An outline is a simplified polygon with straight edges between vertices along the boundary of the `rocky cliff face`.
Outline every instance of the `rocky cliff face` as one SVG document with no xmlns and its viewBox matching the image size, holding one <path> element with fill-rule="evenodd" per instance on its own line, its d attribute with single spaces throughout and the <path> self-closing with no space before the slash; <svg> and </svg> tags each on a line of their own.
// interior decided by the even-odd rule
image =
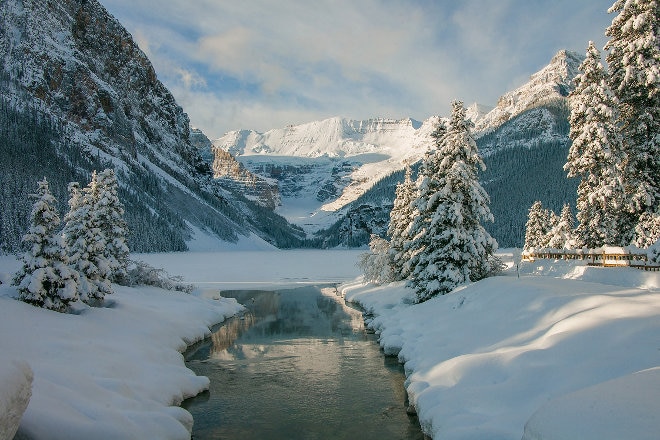
<svg viewBox="0 0 660 440">
<path fill-rule="evenodd" d="M 177 236 L 176 245 L 165 245 L 164 250 L 181 248 L 194 231 L 201 230 L 223 240 L 236 241 L 238 236 L 255 233 L 270 241 L 274 239 L 252 219 L 255 207 L 233 188 L 223 186 L 221 182 L 213 180 L 210 163 L 204 159 L 192 141 L 200 142 L 199 133 L 191 133 L 188 117 L 159 79 L 150 62 L 125 29 L 95 0 L 3 0 L 0 4 L 0 97 L 4 106 L 12 111 L 35 113 L 56 126 L 60 137 L 53 151 L 63 166 L 71 166 L 71 154 L 83 156 L 73 173 L 82 177 L 98 164 L 117 168 L 120 182 L 131 199 L 127 201 L 127 219 L 132 230 L 147 234 L 144 223 L 159 223 L 170 235 Z M 133 243 L 141 250 L 152 250 L 135 232 Z M 287 228 L 280 218 L 273 222 Z M 296 231 L 282 232 L 294 238 Z M 144 220 L 149 216 L 155 217 L 158 221 Z M 237 197 L 240 201 L 234 203 L 228 202 Z"/>
<path fill-rule="evenodd" d="M 170 93 L 157 78 L 155 71 L 144 53 L 137 46 L 128 32 L 97 1 L 71 0 L 52 1 L 26 0 L 6 0 L 2 6 L 4 34 L 1 39 L 4 68 L 19 89 L 23 89 L 36 99 L 39 107 L 73 126 L 96 147 L 109 154 L 127 156 L 134 159 L 141 155 L 189 173 L 198 166 L 200 172 L 205 168 L 200 157 L 190 143 L 189 119 Z"/>
<path fill-rule="evenodd" d="M 249 171 L 229 153 L 223 150 L 219 150 L 213 149 L 214 154 L 214 158 L 212 167 L 213 171 L 213 177 L 221 181 L 224 187 L 230 188 L 241 193 L 248 198 L 270 209 L 274 209 L 280 204 L 279 189 L 276 181 L 259 176 Z"/>
</svg>

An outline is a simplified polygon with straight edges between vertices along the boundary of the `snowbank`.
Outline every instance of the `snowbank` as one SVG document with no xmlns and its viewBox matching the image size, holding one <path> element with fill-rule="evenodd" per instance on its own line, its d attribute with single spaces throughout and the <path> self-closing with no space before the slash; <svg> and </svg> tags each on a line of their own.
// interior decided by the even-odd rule
<svg viewBox="0 0 660 440">
<path fill-rule="evenodd" d="M 616 424 L 609 411 L 625 406 L 628 410 L 620 416 L 649 422 L 631 432 L 658 433 L 660 429 L 660 418 L 646 418 L 647 409 L 657 414 L 660 409 L 660 395 L 655 391 L 642 395 L 634 392 L 641 387 L 657 390 L 658 380 L 655 368 L 660 366 L 658 339 L 660 332 L 660 274 L 625 268 L 586 268 L 572 263 L 536 262 L 537 266 L 521 267 L 521 279 L 511 274 L 460 287 L 451 294 L 417 305 L 411 304 L 414 293 L 400 284 L 377 287 L 354 282 L 341 287 L 347 300 L 358 302 L 375 316 L 369 323 L 380 335 L 380 342 L 386 353 L 395 354 L 405 363 L 408 393 L 418 412 L 423 429 L 435 439 L 521 439 L 527 420 L 549 401 L 554 402 L 537 414 L 528 424 L 528 439 L 605 438 L 580 431 L 575 421 L 584 413 L 583 426 Z M 562 408 L 582 408 L 586 400 L 598 398 L 603 405 L 591 412 L 563 411 Z M 620 378 L 636 386 L 621 398 L 611 392 L 624 386 L 624 382 L 608 382 Z M 561 436 L 575 426 L 577 435 Z M 638 438 L 627 435 L 618 438 Z M 635 403 L 626 407 L 627 400 Z"/>
<path fill-rule="evenodd" d="M 0 439 L 12 439 L 17 431 L 22 416 L 30 401 L 33 376 L 31 368 L 26 362 L 20 361 L 10 361 L 6 359 L 0 363 Z"/>
<path fill-rule="evenodd" d="M 183 400 L 208 388 L 208 378 L 197 376 L 185 366 L 181 352 L 190 344 L 209 334 L 209 327 L 242 309 L 233 299 L 209 300 L 181 293 L 146 287 L 140 288 L 114 287 L 116 293 L 106 298 L 108 306 L 104 308 L 81 308 L 77 314 L 62 314 L 34 307 L 13 299 L 16 289 L 5 283 L 0 285 L 0 365 L 6 365 L 9 359 L 25 359 L 33 369 L 32 397 L 23 417 L 18 434 L 28 438 L 73 439 L 93 438 L 98 439 L 134 438 L 189 439 L 192 425 L 192 416 L 177 405 Z M 7 398 L 13 392 L 0 387 L 0 397 Z M 6 267 L 0 266 L 4 281 L 8 278 Z"/>
<path fill-rule="evenodd" d="M 660 398 L 660 367 L 639 372 L 589 387 L 552 400 L 535 413 L 526 425 L 523 440 L 557 440 L 580 439 L 616 440 L 624 439 L 647 440 L 657 440 L 660 430 L 660 423 L 658 419 L 658 402 Z"/>
</svg>

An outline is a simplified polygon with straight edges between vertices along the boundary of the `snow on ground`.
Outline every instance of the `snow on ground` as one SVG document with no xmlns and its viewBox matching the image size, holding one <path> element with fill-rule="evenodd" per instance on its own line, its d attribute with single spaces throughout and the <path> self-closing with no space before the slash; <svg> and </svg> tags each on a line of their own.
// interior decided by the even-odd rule
<svg viewBox="0 0 660 440">
<path fill-rule="evenodd" d="M 0 370 L 0 439 L 13 439 L 18 428 L 23 414 L 28 405 L 31 396 L 33 375 L 31 368 L 25 361 L 4 361 Z"/>
<path fill-rule="evenodd" d="M 11 257 L 1 257 L 0 262 L 0 344 L 0 371 L 7 371 L 17 365 L 29 366 L 33 373 L 32 396 L 21 423 L 19 435 L 37 439 L 107 439 L 132 438 L 188 439 L 193 420 L 188 412 L 177 406 L 182 400 L 208 388 L 208 378 L 197 376 L 185 366 L 181 352 L 191 343 L 209 334 L 209 327 L 242 309 L 234 300 L 225 299 L 213 301 L 181 293 L 146 287 L 140 288 L 114 287 L 115 293 L 107 297 L 107 308 L 79 307 L 78 314 L 62 314 L 35 307 L 13 299 L 17 290 L 9 285 L 10 274 L 19 266 Z M 17 410 L 16 391 L 24 392 L 17 382 L 3 373 L 0 378 L 0 412 L 5 413 L 11 408 Z M 12 421 L 1 421 L 8 426 Z"/>
<path fill-rule="evenodd" d="M 238 304 L 229 300 L 216 300 L 220 289 L 255 289 L 343 281 L 342 290 L 347 299 L 359 302 L 375 315 L 370 324 L 378 331 L 385 351 L 405 361 L 408 390 L 424 428 L 437 439 L 521 439 L 529 440 L 651 438 L 660 430 L 660 338 L 660 274 L 624 268 L 591 268 L 572 262 L 522 263 L 520 279 L 510 267 L 506 275 L 463 286 L 453 293 L 413 306 L 412 293 L 400 283 L 387 286 L 362 285 L 355 262 L 362 251 L 275 250 L 249 251 L 236 247 L 234 251 L 143 254 L 133 256 L 198 286 L 193 295 L 143 288 L 116 287 L 107 308 L 80 308 L 79 313 L 66 315 L 39 309 L 12 299 L 16 290 L 9 285 L 11 273 L 19 268 L 13 257 L 0 257 L 0 396 L 0 405 L 6 405 L 8 395 L 25 393 L 29 384 L 28 365 L 33 373 L 32 396 L 19 432 L 37 438 L 142 438 L 189 438 L 190 415 L 175 404 L 209 385 L 186 368 L 180 352 L 189 343 L 208 334 L 208 326 L 239 310 Z M 18 381 L 3 379 L 11 368 Z"/>
<path fill-rule="evenodd" d="M 417 305 L 412 304 L 413 293 L 401 283 L 384 286 L 364 285 L 358 280 L 340 287 L 347 300 L 359 302 L 375 316 L 370 324 L 380 335 L 380 342 L 387 353 L 396 354 L 405 362 L 408 392 L 417 409 L 423 429 L 436 439 L 527 439 L 654 439 L 660 431 L 660 373 L 660 273 L 626 268 L 594 268 L 571 262 L 538 261 L 522 264 L 519 279 L 510 264 L 506 275 L 463 286 L 451 294 Z"/>
</svg>

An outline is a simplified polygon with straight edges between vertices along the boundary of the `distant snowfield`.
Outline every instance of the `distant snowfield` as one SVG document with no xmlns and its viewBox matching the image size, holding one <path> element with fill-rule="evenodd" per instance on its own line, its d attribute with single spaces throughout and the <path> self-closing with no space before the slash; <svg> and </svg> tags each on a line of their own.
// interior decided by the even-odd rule
<svg viewBox="0 0 660 440">
<path fill-rule="evenodd" d="M 197 285 L 193 296 L 150 288 L 125 288 L 116 286 L 108 308 L 81 308 L 79 315 L 64 315 L 36 308 L 12 299 L 16 290 L 8 285 L 10 274 L 19 267 L 15 259 L 0 256 L 0 360 L 0 385 L 0 414 L 6 414 L 16 402 L 8 399 L 29 390 L 29 365 L 33 374 L 32 396 L 19 431 L 34 438 L 140 438 L 189 439 L 190 414 L 176 406 L 180 400 L 205 388 L 209 382 L 186 369 L 180 350 L 209 332 L 208 327 L 241 309 L 233 300 L 217 299 L 220 289 L 290 287 L 305 284 L 340 282 L 347 299 L 360 302 L 376 315 L 371 324 L 379 331 L 383 348 L 405 360 L 409 393 L 418 410 L 423 427 L 437 439 L 637 439 L 656 438 L 660 428 L 660 274 L 621 268 L 589 268 L 571 263 L 538 262 L 533 266 L 523 263 L 520 280 L 512 273 L 459 288 L 456 292 L 415 306 L 409 303 L 411 292 L 399 284 L 378 287 L 360 284 L 355 263 L 361 251 L 275 250 L 233 251 L 133 255 Z"/>
</svg>

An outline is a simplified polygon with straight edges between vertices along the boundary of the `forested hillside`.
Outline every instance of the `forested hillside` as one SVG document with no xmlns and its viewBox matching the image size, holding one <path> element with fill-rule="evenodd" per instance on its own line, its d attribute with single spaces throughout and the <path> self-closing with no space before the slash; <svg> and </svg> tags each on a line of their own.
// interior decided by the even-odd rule
<svg viewBox="0 0 660 440">
<path fill-rule="evenodd" d="M 47 177 L 63 211 L 66 204 L 66 184 L 71 181 L 87 182 L 92 171 L 113 167 L 118 178 L 129 229 L 129 245 L 133 251 L 175 251 L 187 249 L 186 241 L 201 233 L 228 242 L 255 235 L 279 247 L 300 246 L 303 233 L 273 212 L 245 198 L 240 191 L 213 179 L 210 165 L 192 142 L 188 116 L 157 77 L 152 65 L 127 32 L 96 0 L 51 2 L 7 0 L 0 3 L 0 147 L 2 156 L 0 186 L 2 195 L 0 215 L 0 250 L 7 252 L 17 252 L 27 225 L 26 213 L 31 205 L 28 195 L 36 190 L 36 182 Z"/>
<path fill-rule="evenodd" d="M 495 222 L 483 224 L 502 247 L 522 247 L 528 211 L 534 201 L 541 200 L 544 206 L 558 213 L 566 202 L 575 207 L 576 194 L 578 179 L 568 179 L 563 169 L 570 145 L 568 119 L 568 110 L 564 101 L 557 101 L 537 109 L 533 109 L 510 120 L 491 133 L 476 140 L 480 151 L 492 151 L 483 158 L 487 168 L 480 175 L 481 182 L 491 199 L 490 207 Z M 532 125 L 525 129 L 521 129 L 521 121 L 536 120 L 539 112 L 548 113 L 548 123 L 555 127 L 546 131 L 537 125 Z M 494 142 L 499 142 L 499 146 L 505 148 L 492 148 Z M 549 130 L 553 135 L 547 136 Z"/>
</svg>

